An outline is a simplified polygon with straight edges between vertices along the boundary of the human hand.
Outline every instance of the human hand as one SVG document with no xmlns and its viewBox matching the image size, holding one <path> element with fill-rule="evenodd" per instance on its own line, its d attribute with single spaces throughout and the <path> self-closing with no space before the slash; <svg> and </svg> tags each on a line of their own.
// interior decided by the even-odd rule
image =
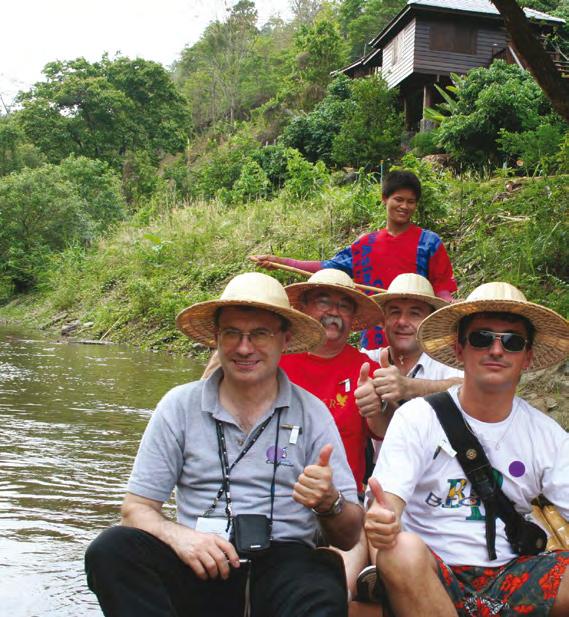
<svg viewBox="0 0 569 617">
<path fill-rule="evenodd" d="M 407 382 L 408 378 L 402 375 L 396 366 L 391 365 L 384 368 L 380 368 L 375 371 L 373 375 L 373 382 L 376 394 L 383 400 L 392 403 L 396 403 L 401 400 L 405 400 L 409 398 L 407 390 Z"/>
<path fill-rule="evenodd" d="M 266 254 L 262 255 L 249 255 L 248 259 L 254 262 L 258 266 L 270 270 L 277 269 L 274 265 L 276 263 L 281 263 L 280 258 L 273 255 Z"/>
<path fill-rule="evenodd" d="M 360 415 L 364 417 L 373 416 L 381 413 L 382 403 L 381 398 L 376 392 L 372 378 L 370 376 L 370 363 L 364 362 L 361 367 L 354 396 Z"/>
<path fill-rule="evenodd" d="M 230 576 L 230 567 L 239 568 L 239 557 L 234 547 L 231 543 L 215 533 L 200 532 L 181 525 L 176 525 L 176 533 L 170 544 L 180 559 L 193 570 L 197 577 L 202 580 L 213 579 L 220 577 L 225 580 Z"/>
<path fill-rule="evenodd" d="M 400 523 L 379 482 L 376 478 L 370 477 L 368 484 L 374 498 L 372 504 L 366 513 L 364 526 L 368 540 L 373 547 L 379 550 L 392 548 L 395 544 L 398 535 L 400 531 Z"/>
<path fill-rule="evenodd" d="M 332 469 L 330 465 L 330 460 L 333 449 L 332 444 L 326 444 L 321 450 L 317 462 L 307 466 L 299 476 L 293 488 L 293 499 L 299 503 L 309 508 L 313 508 L 323 512 L 329 511 L 338 496 L 338 492 L 332 484 Z"/>
</svg>

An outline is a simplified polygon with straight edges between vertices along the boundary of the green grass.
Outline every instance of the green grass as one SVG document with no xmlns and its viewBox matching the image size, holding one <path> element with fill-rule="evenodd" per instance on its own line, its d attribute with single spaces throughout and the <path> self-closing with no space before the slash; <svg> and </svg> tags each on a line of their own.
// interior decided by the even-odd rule
<svg viewBox="0 0 569 617">
<path fill-rule="evenodd" d="M 315 199 L 294 202 L 282 192 L 276 199 L 228 207 L 216 201 L 181 204 L 145 224 L 124 223 L 88 250 L 72 248 L 52 259 L 36 293 L 15 299 L 0 310 L 1 317 L 37 326 L 48 323 L 54 315 L 65 312 L 67 321 L 75 318 L 95 323 L 84 337 L 127 342 L 145 347 L 180 352 L 197 352 L 199 348 L 174 329 L 174 316 L 184 307 L 217 295 L 231 276 L 253 268 L 246 255 L 258 253 L 273 253 L 305 259 L 328 258 L 363 232 L 383 225 L 383 207 L 374 205 L 377 188 L 363 198 L 356 185 L 345 187 L 325 187 Z M 449 216 L 431 226 L 446 240 L 462 296 L 483 281 L 506 280 L 520 287 L 530 300 L 544 303 L 565 316 L 569 315 L 569 176 L 544 179 L 523 179 L 521 187 L 512 192 L 505 191 L 505 180 L 451 179 Z M 285 284 L 299 279 L 280 271 L 274 275 Z"/>
</svg>

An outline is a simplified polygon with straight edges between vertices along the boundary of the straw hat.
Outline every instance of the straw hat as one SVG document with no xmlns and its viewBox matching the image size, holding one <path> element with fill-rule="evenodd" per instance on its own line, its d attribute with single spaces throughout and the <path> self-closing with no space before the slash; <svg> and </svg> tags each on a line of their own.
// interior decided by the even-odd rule
<svg viewBox="0 0 569 617">
<path fill-rule="evenodd" d="M 305 282 L 288 285 L 285 290 L 292 305 L 299 310 L 302 305 L 302 295 L 306 292 L 317 289 L 339 292 L 345 294 L 353 300 L 357 307 L 352 326 L 352 330 L 363 330 L 383 323 L 384 319 L 383 313 L 371 297 L 357 289 L 351 277 L 340 269 L 326 268 L 315 273 Z"/>
<path fill-rule="evenodd" d="M 403 273 L 394 278 L 386 292 L 372 296 L 374 301 L 382 307 L 388 302 L 395 299 L 415 299 L 427 303 L 436 310 L 444 306 L 449 305 L 447 301 L 437 297 L 429 280 L 422 276 L 414 273 Z"/>
<path fill-rule="evenodd" d="M 216 347 L 214 316 L 217 309 L 221 307 L 246 306 L 267 310 L 285 318 L 290 322 L 291 340 L 285 353 L 293 353 L 313 349 L 324 343 L 325 331 L 318 322 L 303 313 L 291 308 L 288 297 L 282 285 L 271 276 L 257 272 L 250 272 L 235 276 L 226 286 L 219 300 L 214 300 L 197 303 L 181 311 L 176 318 L 177 328 L 189 337 L 209 347 Z"/>
<path fill-rule="evenodd" d="M 505 312 L 524 316 L 532 323 L 536 330 L 533 346 L 533 358 L 529 371 L 538 370 L 561 362 L 569 353 L 569 322 L 551 309 L 527 301 L 523 293 L 511 284 L 503 282 L 491 282 L 479 286 L 470 294 L 466 300 L 449 305 L 428 316 L 420 326 L 417 337 L 425 352 L 433 358 L 447 365 L 460 368 L 462 364 L 457 361 L 454 348 L 456 342 L 458 323 L 461 318 L 479 312 Z"/>
</svg>

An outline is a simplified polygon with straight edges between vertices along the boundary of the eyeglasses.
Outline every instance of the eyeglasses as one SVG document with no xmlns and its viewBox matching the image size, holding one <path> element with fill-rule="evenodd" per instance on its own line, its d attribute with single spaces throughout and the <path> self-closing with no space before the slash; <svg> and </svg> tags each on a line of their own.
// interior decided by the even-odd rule
<svg viewBox="0 0 569 617">
<path fill-rule="evenodd" d="M 484 330 L 477 330 L 469 333 L 467 337 L 468 341 L 473 348 L 490 348 L 496 339 L 499 339 L 504 350 L 510 352 L 520 352 L 527 346 L 527 340 L 519 334 L 511 333 L 501 333 Z"/>
<path fill-rule="evenodd" d="M 273 338 L 277 334 L 266 328 L 258 328 L 249 332 L 240 330 L 235 328 L 226 328 L 219 331 L 219 342 L 226 347 L 235 347 L 239 345 L 244 337 L 248 337 L 251 345 L 258 349 L 261 349 L 268 346 Z"/>
<path fill-rule="evenodd" d="M 356 310 L 355 305 L 349 300 L 341 300 L 338 302 L 334 302 L 329 298 L 324 296 L 315 298 L 309 301 L 319 310 L 324 311 L 330 311 L 334 307 L 336 307 L 338 312 L 345 315 L 350 316 L 354 314 Z"/>
</svg>

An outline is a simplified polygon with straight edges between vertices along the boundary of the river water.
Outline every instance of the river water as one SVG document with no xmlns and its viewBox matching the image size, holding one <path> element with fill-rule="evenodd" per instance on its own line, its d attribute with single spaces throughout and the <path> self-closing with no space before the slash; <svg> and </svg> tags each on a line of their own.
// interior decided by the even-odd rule
<svg viewBox="0 0 569 617">
<path fill-rule="evenodd" d="M 144 352 L 127 347 L 58 343 L 42 338 L 39 334 L 0 327 L 0 617 L 102 617 L 94 595 L 87 588 L 83 571 L 83 555 L 86 547 L 99 531 L 116 522 L 127 479 L 141 435 L 158 400 L 172 386 L 198 378 L 203 368 L 189 360 Z"/>
</svg>

